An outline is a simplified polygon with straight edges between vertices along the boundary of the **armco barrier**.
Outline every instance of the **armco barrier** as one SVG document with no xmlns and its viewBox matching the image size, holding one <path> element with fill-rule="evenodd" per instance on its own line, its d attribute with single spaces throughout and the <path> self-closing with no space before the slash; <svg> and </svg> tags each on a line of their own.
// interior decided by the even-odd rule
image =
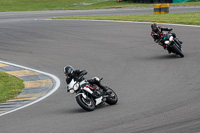
<svg viewBox="0 0 200 133">
<path fill-rule="evenodd" d="M 154 14 L 164 14 L 169 13 L 169 4 L 155 4 L 154 7 Z"/>
</svg>

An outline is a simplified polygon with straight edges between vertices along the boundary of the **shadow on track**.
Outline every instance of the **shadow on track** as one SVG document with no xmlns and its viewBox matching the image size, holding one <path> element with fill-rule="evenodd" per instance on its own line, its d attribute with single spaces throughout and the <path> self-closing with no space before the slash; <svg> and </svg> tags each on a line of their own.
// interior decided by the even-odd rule
<svg viewBox="0 0 200 133">
<path fill-rule="evenodd" d="M 183 59 L 179 56 L 174 54 L 170 55 L 164 55 L 156 56 L 152 56 L 145 59 L 151 60 L 155 60 L 155 59 L 159 60 L 168 59 Z"/>
<path fill-rule="evenodd" d="M 106 105 L 102 105 L 96 106 L 94 111 L 87 111 L 81 108 L 75 108 L 77 109 L 73 108 L 75 109 L 69 109 L 65 110 L 65 113 L 71 113 L 69 114 L 76 113 L 86 113 L 93 112 L 97 110 L 103 110 L 105 108 L 111 107 L 115 105 L 109 106 L 111 105 L 104 104 Z"/>
<path fill-rule="evenodd" d="M 69 109 L 65 110 L 65 113 L 71 113 L 69 114 L 76 113 L 87 113 L 89 111 L 85 111 L 85 110 L 81 108 L 78 108 L 74 109 Z"/>
</svg>

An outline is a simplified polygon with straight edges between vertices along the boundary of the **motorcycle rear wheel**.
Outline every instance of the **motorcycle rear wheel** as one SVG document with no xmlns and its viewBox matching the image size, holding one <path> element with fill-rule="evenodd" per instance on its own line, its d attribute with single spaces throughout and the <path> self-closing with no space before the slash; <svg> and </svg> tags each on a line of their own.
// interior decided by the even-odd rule
<svg viewBox="0 0 200 133">
<path fill-rule="evenodd" d="M 111 88 L 107 88 L 109 92 L 111 92 L 110 96 L 108 96 L 105 102 L 111 105 L 113 105 L 117 103 L 118 102 L 118 98 L 116 94 Z"/>
<path fill-rule="evenodd" d="M 82 95 L 78 95 L 76 98 L 77 103 L 85 110 L 88 111 L 93 111 L 95 109 L 95 105 L 92 99 L 88 97 L 87 98 L 86 100 Z"/>
</svg>

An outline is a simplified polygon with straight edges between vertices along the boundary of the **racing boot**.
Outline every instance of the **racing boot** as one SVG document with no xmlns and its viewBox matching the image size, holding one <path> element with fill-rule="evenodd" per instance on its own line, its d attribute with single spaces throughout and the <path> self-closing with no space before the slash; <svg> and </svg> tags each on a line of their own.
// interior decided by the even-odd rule
<svg viewBox="0 0 200 133">
<path fill-rule="evenodd" d="M 99 82 L 97 85 L 104 91 L 104 95 L 110 95 L 112 93 L 107 89 L 108 88 L 104 86 Z"/>
</svg>

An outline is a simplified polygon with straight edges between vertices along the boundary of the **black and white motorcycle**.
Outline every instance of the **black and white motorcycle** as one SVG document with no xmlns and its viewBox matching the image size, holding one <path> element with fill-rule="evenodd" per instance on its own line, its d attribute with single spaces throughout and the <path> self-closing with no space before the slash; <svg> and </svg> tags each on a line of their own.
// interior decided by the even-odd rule
<svg viewBox="0 0 200 133">
<path fill-rule="evenodd" d="M 70 83 L 67 86 L 67 91 L 72 94 L 76 93 L 76 100 L 79 105 L 84 109 L 88 111 L 92 111 L 96 108 L 95 107 L 104 103 L 106 103 L 110 105 L 113 105 L 117 103 L 118 102 L 118 98 L 116 94 L 113 90 L 108 87 L 105 87 L 109 90 L 106 93 L 100 88 L 96 85 L 93 85 L 88 82 L 86 78 L 85 80 L 83 77 L 83 80 L 79 82 L 78 81 L 74 81 L 74 79 L 72 79 Z M 96 77 L 94 77 L 100 82 L 100 81 L 104 78 L 100 79 Z M 81 77 L 80 79 L 82 79 Z"/>
</svg>

